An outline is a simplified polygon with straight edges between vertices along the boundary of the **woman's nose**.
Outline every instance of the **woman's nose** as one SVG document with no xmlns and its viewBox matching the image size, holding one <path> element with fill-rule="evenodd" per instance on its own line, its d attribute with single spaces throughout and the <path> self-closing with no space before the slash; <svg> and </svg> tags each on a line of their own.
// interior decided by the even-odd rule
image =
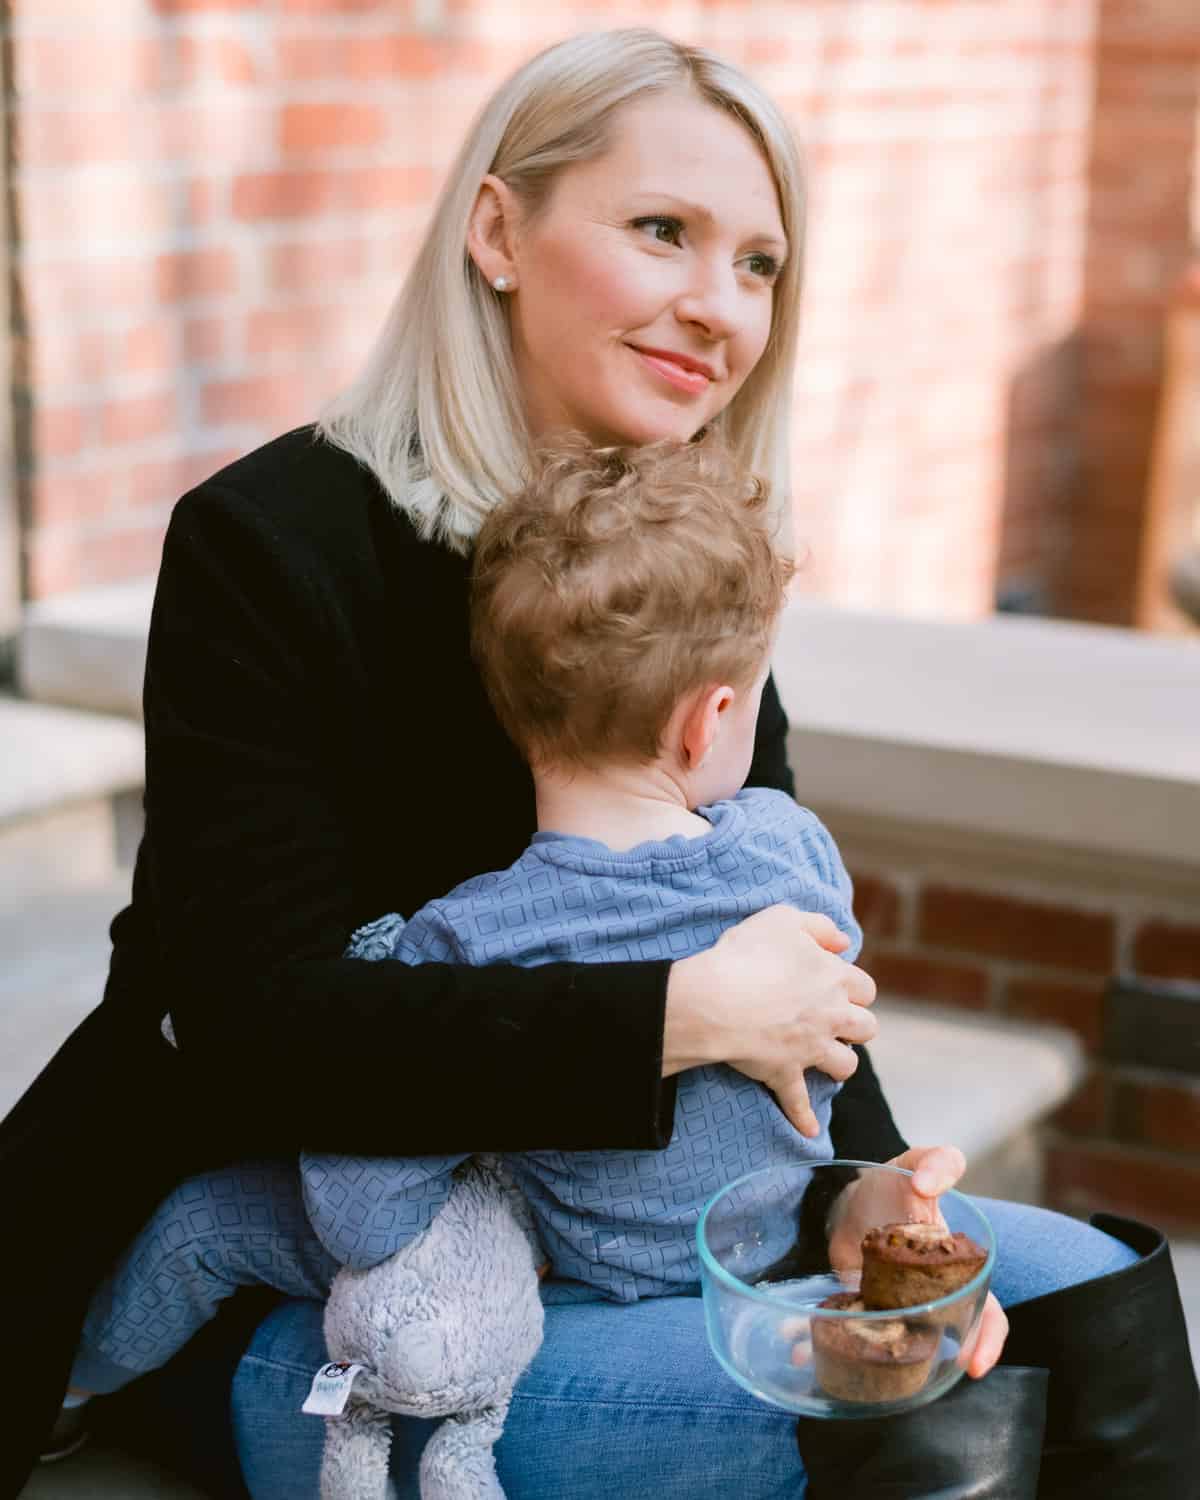
<svg viewBox="0 0 1200 1500">
<path fill-rule="evenodd" d="M 740 325 L 738 285 L 735 270 L 731 267 L 715 267 L 711 265 L 697 268 L 691 284 L 676 304 L 677 319 L 682 323 L 700 328 L 710 340 L 730 339 L 738 330 Z"/>
</svg>

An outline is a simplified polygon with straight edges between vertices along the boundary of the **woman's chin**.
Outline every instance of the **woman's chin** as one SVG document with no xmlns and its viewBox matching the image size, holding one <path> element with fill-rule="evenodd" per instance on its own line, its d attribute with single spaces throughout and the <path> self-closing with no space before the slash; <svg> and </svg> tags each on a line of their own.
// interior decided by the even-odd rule
<svg viewBox="0 0 1200 1500">
<path fill-rule="evenodd" d="M 616 425 L 610 430 L 615 434 L 607 439 L 607 445 L 637 447 L 662 441 L 687 442 L 694 438 L 710 418 L 700 419 L 676 411 L 665 413 L 659 417 L 645 412 L 638 419 Z"/>
</svg>

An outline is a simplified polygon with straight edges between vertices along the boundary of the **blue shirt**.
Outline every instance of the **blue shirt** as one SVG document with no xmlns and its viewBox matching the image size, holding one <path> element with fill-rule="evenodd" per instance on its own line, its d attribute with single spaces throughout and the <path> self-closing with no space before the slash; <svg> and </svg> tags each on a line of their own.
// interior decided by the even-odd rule
<svg viewBox="0 0 1200 1500">
<path fill-rule="evenodd" d="M 848 960 L 861 948 L 861 932 L 851 913 L 851 882 L 831 837 L 815 815 L 778 790 L 746 789 L 733 799 L 699 810 L 713 826 L 694 839 L 677 835 L 617 853 L 595 840 L 541 831 L 510 869 L 473 878 L 405 920 L 392 914 L 356 932 L 348 952 L 360 958 L 529 966 L 558 961 L 591 962 L 682 958 L 708 948 L 732 925 L 776 902 L 823 913 L 851 938 Z M 672 1141 L 662 1151 L 531 1151 L 502 1157 L 528 1200 L 562 1298 L 600 1296 L 620 1301 L 692 1290 L 699 1277 L 695 1227 L 709 1197 L 736 1176 L 769 1164 L 830 1159 L 829 1116 L 838 1084 L 813 1068 L 805 1076 L 821 1134 L 812 1140 L 796 1132 L 765 1087 L 723 1064 L 687 1070 L 679 1079 Z M 468 1154 L 415 1158 L 365 1158 L 303 1153 L 301 1163 L 306 1206 L 316 1234 L 339 1261 L 361 1269 L 376 1264 L 422 1233 L 448 1194 L 453 1170 Z"/>
</svg>

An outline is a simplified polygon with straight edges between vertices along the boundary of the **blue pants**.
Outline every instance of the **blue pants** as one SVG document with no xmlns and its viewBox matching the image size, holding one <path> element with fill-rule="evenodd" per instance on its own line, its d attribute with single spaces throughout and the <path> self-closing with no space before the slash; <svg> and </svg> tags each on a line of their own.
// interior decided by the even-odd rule
<svg viewBox="0 0 1200 1500">
<path fill-rule="evenodd" d="M 511 1500 L 679 1500 L 737 1493 L 741 1500 L 803 1495 L 793 1416 L 756 1400 L 725 1376 L 708 1350 L 700 1297 L 651 1299 L 628 1305 L 592 1303 L 547 1305 L 544 1345 L 520 1382 L 497 1451 L 498 1471 Z M 308 1230 L 297 1199 L 274 1190 L 264 1196 L 265 1173 L 282 1170 L 262 1163 L 182 1185 L 131 1246 L 113 1279 L 93 1303 L 73 1380 L 94 1389 L 113 1389 L 181 1344 L 237 1284 L 273 1284 L 293 1297 L 263 1321 L 239 1365 L 232 1393 L 232 1419 L 243 1471 L 253 1500 L 316 1500 L 324 1423 L 299 1411 L 316 1370 L 325 1360 L 321 1298 L 335 1267 Z M 1005 1307 L 1122 1268 L 1137 1258 L 1127 1247 L 1077 1220 L 1023 1205 L 979 1199 L 998 1239 L 993 1291 Z M 392 1466 L 402 1500 L 416 1500 L 416 1461 L 435 1423 L 397 1419 Z M 181 1297 L 174 1273 L 186 1269 L 191 1292 Z M 191 1231 L 191 1251 L 184 1252 L 185 1229 Z"/>
</svg>

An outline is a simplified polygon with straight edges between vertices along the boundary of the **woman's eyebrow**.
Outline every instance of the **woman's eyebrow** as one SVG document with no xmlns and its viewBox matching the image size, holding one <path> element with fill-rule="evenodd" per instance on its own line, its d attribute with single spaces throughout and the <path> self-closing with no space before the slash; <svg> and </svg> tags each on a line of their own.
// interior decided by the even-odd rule
<svg viewBox="0 0 1200 1500">
<path fill-rule="evenodd" d="M 643 190 L 634 195 L 635 200 L 677 208 L 690 217 L 710 225 L 715 222 L 715 215 L 706 207 L 668 191 L 656 192 Z M 761 244 L 779 252 L 781 258 L 786 257 L 788 246 L 786 238 L 772 231 L 763 230 L 743 236 L 745 241 Z"/>
</svg>

